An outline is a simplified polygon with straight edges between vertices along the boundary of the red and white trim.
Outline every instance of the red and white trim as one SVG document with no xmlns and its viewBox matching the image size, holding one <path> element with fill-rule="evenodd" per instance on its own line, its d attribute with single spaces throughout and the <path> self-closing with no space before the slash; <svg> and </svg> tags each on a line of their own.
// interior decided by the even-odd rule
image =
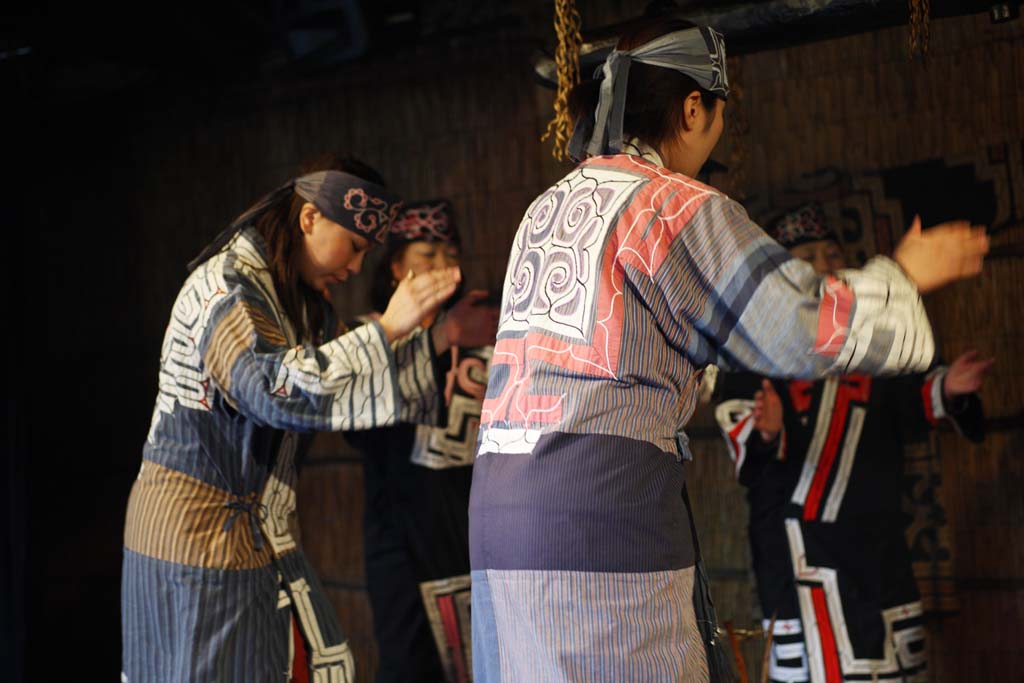
<svg viewBox="0 0 1024 683">
<path fill-rule="evenodd" d="M 835 405 L 839 379 L 835 377 L 829 377 L 824 383 L 815 428 L 806 455 L 800 479 L 791 498 L 792 502 L 802 506 L 806 501 L 830 427 L 833 409 Z"/>
<path fill-rule="evenodd" d="M 800 619 L 778 619 L 772 624 L 771 620 L 764 619 L 762 623 L 765 631 L 771 628 L 773 637 L 769 662 L 769 679 L 774 683 L 809 683 L 809 674 L 807 662 L 807 651 Z M 799 640 L 792 639 L 799 636 Z"/>
<path fill-rule="evenodd" d="M 862 269 L 842 271 L 838 274 L 845 283 L 846 290 L 829 282 L 823 290 L 822 312 L 819 318 L 819 354 L 834 358 L 833 368 L 841 369 L 862 366 L 869 353 L 874 357 L 870 364 L 879 366 L 871 374 L 889 371 L 923 370 L 929 366 L 934 355 L 934 338 L 920 295 L 915 285 L 890 258 L 879 256 L 869 260 Z M 852 315 L 843 316 L 849 290 L 852 290 Z M 834 346 L 841 336 L 845 340 L 840 349 Z M 905 339 L 905 343 L 891 343 L 896 339 Z"/>
<path fill-rule="evenodd" d="M 850 407 L 852 402 L 868 402 L 871 388 L 871 378 L 863 375 L 849 375 L 842 377 L 833 377 L 826 380 L 822 395 L 815 429 L 800 478 L 792 498 L 793 502 L 804 507 L 804 520 L 812 520 L 820 518 L 824 521 L 835 521 L 838 514 L 853 465 L 863 426 L 865 409 L 859 406 Z M 839 469 L 822 512 L 821 507 L 832 470 L 838 456 Z"/>
<path fill-rule="evenodd" d="M 821 521 L 828 522 L 835 522 L 845 494 L 856 456 L 866 416 L 866 408 L 862 406 L 855 406 L 851 409 L 847 422 L 847 431 L 840 457 L 838 469 L 821 516 Z"/>
<path fill-rule="evenodd" d="M 802 623 L 804 629 L 811 683 L 841 683 L 845 675 L 866 674 L 880 677 L 899 673 L 901 667 L 910 668 L 924 664 L 926 656 L 924 649 L 914 654 L 911 645 L 925 639 L 924 627 L 915 626 L 895 631 L 894 622 L 921 616 L 923 612 L 920 601 L 885 609 L 881 614 L 885 629 L 883 657 L 879 659 L 856 658 L 843 612 L 836 569 L 812 566 L 807 563 L 800 519 L 786 519 L 785 524 L 797 587 Z"/>
<path fill-rule="evenodd" d="M 716 407 L 715 416 L 725 438 L 728 453 L 734 464 L 734 475 L 738 477 L 747 455 L 747 442 L 753 432 L 754 424 L 754 418 L 753 413 L 754 401 L 742 399 L 732 399 L 723 402 Z"/>
<path fill-rule="evenodd" d="M 929 374 L 922 386 L 921 391 L 925 417 L 934 426 L 942 420 L 948 417 L 943 398 L 943 388 L 944 380 L 948 367 L 938 367 Z"/>
<path fill-rule="evenodd" d="M 814 352 L 825 357 L 837 357 L 850 332 L 849 324 L 854 302 L 854 292 L 845 282 L 837 278 L 829 276 L 825 280 L 822 290 L 822 301 L 819 311 L 818 329 Z"/>
</svg>

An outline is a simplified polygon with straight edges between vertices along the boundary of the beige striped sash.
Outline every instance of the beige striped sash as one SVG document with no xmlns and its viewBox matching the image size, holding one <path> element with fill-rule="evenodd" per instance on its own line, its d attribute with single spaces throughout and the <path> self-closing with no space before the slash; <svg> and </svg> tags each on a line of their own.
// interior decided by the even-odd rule
<svg viewBox="0 0 1024 683">
<path fill-rule="evenodd" d="M 271 563 L 271 549 L 266 543 L 260 551 L 255 550 L 252 528 L 247 512 L 239 512 L 230 529 L 224 532 L 223 525 L 234 511 L 224 506 L 236 498 L 229 492 L 198 480 L 186 474 L 145 460 L 132 490 L 128 506 L 125 533 L 125 547 L 142 555 L 185 565 L 215 569 L 240 570 L 265 566 Z"/>
</svg>

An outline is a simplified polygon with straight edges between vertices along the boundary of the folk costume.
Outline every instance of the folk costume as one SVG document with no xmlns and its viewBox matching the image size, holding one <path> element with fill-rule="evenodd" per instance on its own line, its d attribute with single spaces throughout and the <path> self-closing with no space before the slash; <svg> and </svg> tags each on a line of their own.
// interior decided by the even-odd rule
<svg viewBox="0 0 1024 683">
<path fill-rule="evenodd" d="M 175 303 L 162 348 L 158 395 L 141 467 L 128 503 L 122 579 L 123 681 L 288 681 L 294 662 L 307 662 L 310 681 L 338 683 L 353 680 L 352 655 L 333 609 L 302 551 L 297 530 L 294 463 L 302 435 L 313 431 L 366 429 L 406 421 L 432 421 L 439 410 L 430 335 L 419 331 L 395 345 L 389 344 L 379 324 L 369 323 L 340 336 L 325 301 L 325 326 L 316 339 L 300 339 L 285 313 L 268 266 L 267 247 L 252 222 L 267 209 L 297 193 L 333 221 L 365 238 L 383 241 L 399 208 L 398 199 L 380 186 L 342 172 L 324 171 L 295 178 L 262 199 L 230 226 L 196 259 Z"/>
<path fill-rule="evenodd" d="M 942 388 L 947 367 L 937 366 L 928 372 L 897 377 L 880 377 L 848 372 L 822 380 L 772 380 L 783 407 L 783 430 L 768 444 L 754 427 L 753 396 L 762 386 L 759 375 L 725 373 L 719 378 L 717 416 L 740 483 L 747 487 L 750 506 L 749 534 L 758 591 L 766 628 L 774 621 L 769 676 L 776 683 L 838 683 L 842 681 L 928 681 L 926 647 L 920 598 L 913 575 L 901 504 L 904 485 L 903 443 L 921 438 L 944 419 L 975 442 L 983 437 L 983 420 L 980 401 L 975 393 L 947 401 Z M 821 207 L 810 204 L 784 216 L 775 227 L 775 238 L 787 249 L 811 241 L 839 239 L 827 227 Z"/>
<path fill-rule="evenodd" d="M 647 63 L 688 73 L 705 89 L 724 97 L 728 93 L 723 40 L 709 28 L 694 28 L 669 34 L 628 52 L 613 51 L 602 68 L 601 98 L 593 120 L 581 122 L 572 141 L 577 154 L 593 154 L 529 205 L 515 238 L 505 281 L 500 322 L 483 410 L 470 504 L 474 681 L 708 681 L 708 660 L 693 607 L 695 557 L 688 512 L 681 498 L 689 452 L 684 428 L 695 407 L 701 370 L 712 363 L 771 374 L 818 377 L 842 367 L 870 373 L 924 370 L 934 355 L 931 330 L 916 288 L 893 262 L 883 256 L 838 278 L 823 279 L 769 238 L 738 204 L 711 187 L 665 168 L 657 152 L 638 140 L 622 139 L 623 86 L 631 61 Z"/>
</svg>

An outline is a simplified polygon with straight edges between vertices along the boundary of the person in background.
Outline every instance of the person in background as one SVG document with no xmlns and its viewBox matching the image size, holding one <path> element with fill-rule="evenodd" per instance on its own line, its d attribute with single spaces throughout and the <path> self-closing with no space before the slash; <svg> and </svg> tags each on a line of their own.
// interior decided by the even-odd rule
<svg viewBox="0 0 1024 683">
<path fill-rule="evenodd" d="M 866 680 L 928 681 L 925 635 L 920 598 L 913 575 L 901 504 L 904 485 L 904 443 L 922 438 L 944 420 L 973 442 L 982 440 L 984 424 L 978 392 L 990 363 L 971 350 L 948 365 L 937 365 L 925 373 L 884 377 L 845 372 L 822 380 L 770 380 L 751 373 L 724 373 L 719 376 L 717 415 L 739 482 L 748 489 L 750 546 L 765 627 L 773 629 L 769 679 L 778 683 L 827 683 L 864 675 Z M 841 277 L 847 265 L 842 247 L 819 205 L 811 204 L 788 213 L 776 222 L 772 235 L 795 258 L 807 263 L 822 277 Z"/>
<path fill-rule="evenodd" d="M 366 575 L 380 659 L 377 680 L 381 683 L 437 683 L 444 680 L 467 681 L 468 617 L 466 610 L 469 586 L 468 507 L 480 412 L 497 322 L 497 309 L 486 301 L 487 293 L 473 290 L 439 315 L 443 321 L 453 312 L 464 311 L 473 326 L 473 341 L 459 332 L 448 353 L 438 360 L 438 387 L 447 411 L 447 424 L 442 427 L 404 423 L 347 435 L 348 441 L 363 453 L 365 484 L 365 547 Z M 384 310 L 397 285 L 410 273 L 418 275 L 459 266 L 461 258 L 461 242 L 452 205 L 445 199 L 414 202 L 404 208 L 388 238 L 386 254 L 375 276 L 372 295 L 375 312 Z M 432 325 L 434 316 L 427 316 L 422 325 Z"/>
</svg>

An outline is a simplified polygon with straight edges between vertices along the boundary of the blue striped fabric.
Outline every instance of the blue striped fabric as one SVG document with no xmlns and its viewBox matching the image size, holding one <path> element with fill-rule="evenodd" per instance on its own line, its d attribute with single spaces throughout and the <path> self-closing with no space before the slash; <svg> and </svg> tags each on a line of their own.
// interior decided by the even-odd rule
<svg viewBox="0 0 1024 683">
<path fill-rule="evenodd" d="M 129 682 L 256 681 L 282 680 L 289 666 L 288 642 L 291 632 L 290 610 L 278 608 L 279 586 L 276 569 L 268 568 L 240 571 L 204 569 L 150 558 L 124 550 L 122 592 L 123 672 Z"/>
<path fill-rule="evenodd" d="M 708 680 L 707 662 L 693 607 L 694 568 L 657 572 L 506 571 L 498 570 L 474 571 L 472 593 L 475 643 L 498 634 L 498 646 L 474 656 L 474 680 L 478 683 L 493 683 L 497 681 L 530 681 L 534 683 L 590 683 L 598 681 L 634 682 L 673 681 L 696 683 Z"/>
<path fill-rule="evenodd" d="M 176 299 L 162 349 L 158 395 L 140 472 L 129 502 L 122 581 L 123 667 L 127 681 L 281 681 L 290 669 L 291 615 L 308 642 L 315 683 L 347 683 L 354 673 L 352 656 L 332 607 L 291 532 L 296 513 L 294 461 L 301 431 L 366 429 L 393 424 L 401 418 L 432 422 L 441 410 L 429 333 L 418 332 L 390 347 L 376 322 L 335 338 L 329 325 L 326 343 L 316 346 L 299 339 L 280 307 L 259 235 L 248 228 L 192 273 Z"/>
<path fill-rule="evenodd" d="M 504 285 L 501 317 L 481 423 L 471 502 L 471 552 L 474 575 L 474 655 L 479 681 L 703 680 L 691 667 L 699 639 L 692 619 L 690 566 L 693 561 L 686 515 L 681 502 L 682 460 L 688 458 L 684 429 L 696 405 L 701 370 L 709 364 L 751 369 L 763 374 L 811 377 L 854 369 L 875 373 L 924 370 L 935 352 L 931 329 L 916 289 L 893 262 L 880 257 L 834 281 L 817 277 L 810 265 L 793 258 L 751 221 L 742 207 L 712 188 L 664 168 L 649 148 L 642 158 L 626 154 L 588 159 L 542 194 L 528 208 L 515 238 Z"/>
</svg>

